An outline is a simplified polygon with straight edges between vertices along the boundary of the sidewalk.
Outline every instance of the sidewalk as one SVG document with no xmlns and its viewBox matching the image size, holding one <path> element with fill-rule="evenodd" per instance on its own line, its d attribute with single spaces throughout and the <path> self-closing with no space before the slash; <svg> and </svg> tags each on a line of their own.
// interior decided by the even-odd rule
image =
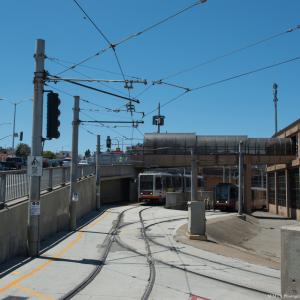
<svg viewBox="0 0 300 300">
<path fill-rule="evenodd" d="M 241 259 L 247 262 L 277 269 L 280 269 L 280 228 L 285 225 L 300 224 L 299 222 L 283 218 L 277 215 L 273 215 L 266 212 L 256 212 L 251 215 L 247 215 L 246 220 L 242 220 L 231 214 L 223 217 L 207 219 L 207 233 L 208 241 L 201 241 L 189 240 L 186 235 L 187 223 L 178 229 L 174 238 L 178 241 L 207 251 L 216 253 L 224 256 Z"/>
</svg>

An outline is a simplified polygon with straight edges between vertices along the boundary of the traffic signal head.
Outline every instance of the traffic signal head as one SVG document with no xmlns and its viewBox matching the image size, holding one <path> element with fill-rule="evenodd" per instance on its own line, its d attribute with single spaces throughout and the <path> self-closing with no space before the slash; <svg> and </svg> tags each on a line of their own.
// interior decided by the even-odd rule
<svg viewBox="0 0 300 300">
<path fill-rule="evenodd" d="M 47 138 L 50 139 L 55 138 L 59 138 L 60 134 L 59 129 L 58 131 L 60 124 L 59 117 L 60 113 L 59 106 L 61 102 L 57 93 L 49 92 L 47 95 Z"/>
<path fill-rule="evenodd" d="M 19 140 L 22 141 L 23 139 L 23 131 L 21 131 L 19 136 Z"/>
<path fill-rule="evenodd" d="M 107 136 L 106 143 L 107 148 L 110 149 L 111 149 L 111 140 L 110 136 Z"/>
</svg>

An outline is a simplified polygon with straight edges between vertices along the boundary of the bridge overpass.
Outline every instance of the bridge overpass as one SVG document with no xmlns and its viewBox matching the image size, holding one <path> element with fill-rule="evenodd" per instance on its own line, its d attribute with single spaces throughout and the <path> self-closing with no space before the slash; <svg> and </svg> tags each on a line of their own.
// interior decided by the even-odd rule
<svg viewBox="0 0 300 300">
<path fill-rule="evenodd" d="M 152 133 L 144 135 L 144 141 L 143 150 L 137 153 L 135 158 L 145 168 L 166 167 L 164 168 L 191 167 L 192 159 L 191 150 L 196 160 L 198 167 L 233 166 L 237 166 L 239 162 L 239 145 L 242 141 L 244 197 L 244 206 L 247 212 L 251 212 L 252 206 L 251 179 L 251 167 L 254 165 L 263 165 L 286 164 L 290 163 L 296 156 L 296 148 L 291 139 L 287 138 L 250 138 L 244 135 L 230 136 L 203 136 L 192 133 Z"/>
</svg>

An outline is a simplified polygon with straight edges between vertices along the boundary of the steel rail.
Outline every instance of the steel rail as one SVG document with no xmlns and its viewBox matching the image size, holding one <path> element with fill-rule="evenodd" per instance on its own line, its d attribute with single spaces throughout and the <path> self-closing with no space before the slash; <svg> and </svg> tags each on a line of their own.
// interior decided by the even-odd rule
<svg viewBox="0 0 300 300">
<path fill-rule="evenodd" d="M 116 221 L 110 230 L 108 234 L 107 234 L 103 244 L 104 245 L 106 246 L 104 252 L 104 254 L 98 259 L 99 263 L 82 282 L 77 285 L 70 291 L 61 297 L 60 300 L 67 300 L 71 299 L 75 296 L 93 281 L 96 277 L 101 271 L 104 265 L 110 251 L 121 222 L 124 214 L 126 212 L 129 210 L 136 208 L 138 206 L 134 206 L 122 211 L 118 216 Z"/>
<path fill-rule="evenodd" d="M 150 299 L 149 298 L 155 283 L 156 274 L 155 267 L 155 262 L 152 256 L 150 245 L 146 232 L 144 221 L 142 217 L 142 212 L 151 208 L 148 207 L 140 211 L 139 212 L 139 217 L 141 225 L 141 233 L 146 245 L 146 249 L 147 253 L 146 257 L 149 265 L 149 269 L 150 271 L 148 283 L 141 299 L 144 300 Z"/>
<path fill-rule="evenodd" d="M 248 290 L 262 294 L 266 295 L 270 295 L 270 292 L 246 286 L 236 283 L 235 283 L 225 280 L 208 275 L 196 272 L 182 267 L 174 264 L 169 263 L 159 259 L 154 258 L 155 262 L 183 271 L 200 277 L 209 279 L 213 280 L 229 285 Z M 118 234 L 115 238 L 116 243 L 120 246 L 125 249 L 141 256 L 145 256 L 146 258 L 146 254 L 143 253 L 132 247 L 120 239 L 120 238 Z M 169 222 L 174 221 L 178 220 L 174 218 L 174 220 L 170 219 Z M 124 227 L 128 226 L 133 224 L 126 224 L 122 227 Z"/>
</svg>

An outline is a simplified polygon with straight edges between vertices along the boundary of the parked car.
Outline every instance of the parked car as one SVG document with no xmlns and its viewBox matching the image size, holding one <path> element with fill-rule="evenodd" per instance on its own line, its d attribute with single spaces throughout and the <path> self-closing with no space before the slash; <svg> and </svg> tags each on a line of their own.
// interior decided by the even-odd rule
<svg viewBox="0 0 300 300">
<path fill-rule="evenodd" d="M 6 171 L 10 170 L 15 169 L 15 164 L 8 162 L 0 162 L 0 171 Z"/>
<path fill-rule="evenodd" d="M 62 166 L 66 167 L 70 167 L 71 165 L 71 159 L 64 159 L 62 163 Z"/>
<path fill-rule="evenodd" d="M 86 160 L 80 160 L 78 164 L 79 165 L 89 165 L 89 162 Z"/>
<path fill-rule="evenodd" d="M 49 160 L 47 158 L 43 158 L 43 168 L 47 168 L 51 165 L 49 165 Z"/>
<path fill-rule="evenodd" d="M 53 159 L 52 159 L 47 162 L 49 162 L 49 166 L 52 167 L 56 167 L 60 166 L 60 164 L 59 160 Z"/>
<path fill-rule="evenodd" d="M 23 158 L 21 157 L 8 157 L 6 158 L 6 162 L 7 162 L 11 163 L 11 166 L 15 169 L 21 169 L 25 162 Z"/>
</svg>

